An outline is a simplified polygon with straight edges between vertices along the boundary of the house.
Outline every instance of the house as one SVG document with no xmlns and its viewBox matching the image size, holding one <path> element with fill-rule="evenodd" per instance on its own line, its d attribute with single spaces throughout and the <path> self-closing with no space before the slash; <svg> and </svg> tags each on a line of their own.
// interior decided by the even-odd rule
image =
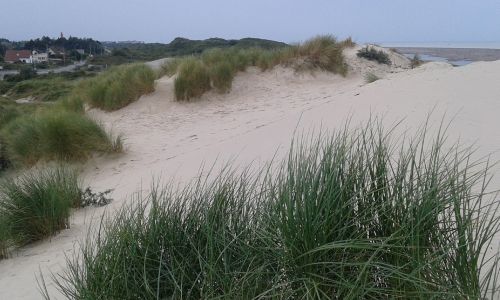
<svg viewBox="0 0 500 300">
<path fill-rule="evenodd" d="M 81 55 L 84 55 L 85 54 L 85 50 L 83 49 L 76 49 L 75 51 Z"/>
<path fill-rule="evenodd" d="M 4 61 L 8 63 L 17 63 L 15 62 L 31 63 L 31 56 L 32 54 L 30 50 L 6 50 L 5 54 Z"/>
<path fill-rule="evenodd" d="M 48 62 L 48 53 L 38 53 L 37 51 L 33 51 L 32 54 L 31 59 L 32 57 L 32 63 L 41 63 Z"/>
<path fill-rule="evenodd" d="M 5 54 L 5 56 L 4 61 L 8 63 L 14 63 L 19 62 L 31 64 L 32 63 L 41 63 L 48 62 L 48 54 L 46 53 L 40 53 L 36 51 L 24 50 L 7 50 Z"/>
<path fill-rule="evenodd" d="M 63 48 L 57 47 L 50 47 L 48 50 L 49 57 L 50 56 L 56 56 L 61 57 L 65 55 L 65 50 Z"/>
</svg>

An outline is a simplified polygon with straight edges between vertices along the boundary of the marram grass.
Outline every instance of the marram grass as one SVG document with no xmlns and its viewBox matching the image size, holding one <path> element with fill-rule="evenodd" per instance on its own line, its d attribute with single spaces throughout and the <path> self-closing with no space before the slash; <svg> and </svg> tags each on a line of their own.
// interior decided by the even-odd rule
<svg viewBox="0 0 500 300">
<path fill-rule="evenodd" d="M 6 146 L 7 157 L 15 163 L 22 165 L 32 165 L 40 161 L 73 161 L 84 160 L 96 152 L 121 152 L 122 146 L 120 138 L 114 138 L 109 135 L 100 124 L 83 114 L 62 109 L 51 109 L 16 118 L 4 127 L 1 134 Z"/>
<path fill-rule="evenodd" d="M 302 44 L 276 49 L 265 50 L 256 48 L 252 49 L 211 49 L 206 51 L 199 57 L 189 57 L 170 60 L 162 67 L 159 76 L 166 75 L 170 76 L 177 74 L 174 84 L 176 100 L 187 100 L 199 97 L 206 92 L 214 88 L 221 94 L 230 91 L 234 77 L 237 72 L 244 71 L 251 66 L 257 67 L 264 71 L 271 69 L 278 65 L 286 65 L 291 66 L 298 70 L 313 70 L 318 69 L 346 76 L 347 68 L 342 52 L 345 47 L 350 47 L 352 41 L 347 40 L 339 43 L 334 37 L 327 35 L 313 38 Z"/>
<path fill-rule="evenodd" d="M 84 80 L 68 97 L 73 98 L 78 97 L 92 106 L 108 111 L 117 110 L 137 100 L 140 96 L 150 93 L 154 91 L 154 82 L 156 78 L 156 73 L 150 68 L 143 64 L 132 64 L 114 67 L 104 72 L 93 78 Z"/>
<path fill-rule="evenodd" d="M 3 179 L 0 183 L 0 257 L 7 256 L 9 248 L 39 240 L 52 235 L 63 229 L 69 228 L 69 218 L 71 208 L 80 206 L 80 191 L 76 172 L 65 167 L 57 167 L 25 173 L 17 178 Z"/>
<path fill-rule="evenodd" d="M 430 143 L 425 131 L 412 140 L 395 139 L 379 127 L 370 125 L 364 129 L 339 132 L 331 136 L 322 135 L 316 139 L 294 143 L 287 160 L 277 172 L 265 170 L 259 176 L 246 173 L 224 172 L 212 180 L 199 180 L 181 190 L 156 185 L 145 199 L 139 197 L 134 204 L 126 206 L 113 218 L 103 223 L 96 235 L 90 235 L 79 254 L 70 260 L 67 271 L 55 277 L 60 291 L 69 299 L 482 299 L 496 297 L 498 262 L 489 250 L 494 236 L 499 233 L 498 199 L 487 193 L 488 162 L 475 161 L 471 152 L 458 146 L 444 148 L 444 136 L 438 136 Z"/>
</svg>

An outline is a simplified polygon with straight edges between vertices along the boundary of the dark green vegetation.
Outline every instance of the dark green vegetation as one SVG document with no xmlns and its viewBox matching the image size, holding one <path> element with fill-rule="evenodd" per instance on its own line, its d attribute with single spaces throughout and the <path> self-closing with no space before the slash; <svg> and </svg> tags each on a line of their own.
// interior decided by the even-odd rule
<svg viewBox="0 0 500 300">
<path fill-rule="evenodd" d="M 227 40 L 219 38 L 212 38 L 204 40 L 192 40 L 178 37 L 168 44 L 154 43 L 126 42 L 104 42 L 103 45 L 113 50 L 110 56 L 121 57 L 122 61 L 131 60 L 147 61 L 167 57 L 200 54 L 206 50 L 214 48 L 235 48 L 240 49 L 253 48 L 272 49 L 287 46 L 285 43 L 262 39 L 252 38 L 246 38 L 238 40 Z M 117 62 L 121 59 L 116 58 Z"/>
<path fill-rule="evenodd" d="M 25 174 L 15 179 L 7 179 L 0 182 L 0 258 L 8 256 L 9 248 L 22 245 L 45 238 L 69 227 L 70 209 L 80 205 L 81 192 L 78 186 L 78 179 L 75 172 L 66 168 L 60 167 Z"/>
<path fill-rule="evenodd" d="M 0 136 L 5 144 L 6 155 L 10 161 L 22 165 L 32 165 L 41 160 L 46 161 L 54 160 L 65 161 L 74 161 L 87 159 L 93 152 L 121 152 L 121 141 L 119 137 L 115 139 L 107 134 L 101 125 L 83 114 L 66 110 L 56 107 L 56 108 L 43 110 L 16 118 L 5 125 Z"/>
<path fill-rule="evenodd" d="M 375 49 L 374 47 L 370 47 L 368 46 L 358 51 L 357 56 L 363 58 L 373 61 L 375 61 L 381 64 L 385 64 L 390 65 L 391 61 L 389 57 L 384 51 Z"/>
<path fill-rule="evenodd" d="M 485 189 L 489 179 L 487 163 L 473 160 L 471 151 L 458 147 L 444 148 L 445 136 L 438 136 L 428 146 L 429 136 L 423 131 L 413 140 L 395 140 L 380 127 L 370 126 L 362 130 L 340 132 L 330 137 L 324 135 L 315 140 L 295 144 L 287 160 L 276 174 L 266 169 L 258 176 L 224 172 L 212 181 L 200 179 L 182 190 L 156 186 L 146 199 L 139 199 L 122 210 L 115 218 L 103 223 L 96 235 L 90 235 L 80 254 L 69 260 L 69 267 L 65 273 L 57 275 L 59 289 L 70 299 L 388 299 L 492 299 L 496 297 L 498 262 L 493 252 L 484 256 L 500 226 L 499 201 Z"/>
<path fill-rule="evenodd" d="M 166 63 L 160 75 L 171 75 L 178 73 L 175 82 L 175 94 L 177 100 L 187 100 L 200 96 L 205 92 L 213 88 L 222 93 L 228 92 L 231 88 L 234 76 L 239 71 L 245 71 L 247 67 L 254 66 L 258 67 L 263 71 L 270 69 L 278 65 L 286 65 L 294 67 L 297 71 L 306 70 L 313 70 L 317 69 L 343 75 L 347 74 L 347 67 L 342 52 L 345 47 L 354 45 L 351 39 L 339 43 L 333 36 L 319 36 L 299 45 L 285 47 L 269 50 L 259 48 L 243 49 L 230 48 L 226 49 L 213 49 L 205 51 L 201 56 L 197 57 L 180 58 Z"/>
<path fill-rule="evenodd" d="M 42 38 L 38 38 L 27 41 L 10 41 L 6 39 L 0 39 L 0 53 L 3 57 L 5 50 L 12 49 L 20 50 L 22 49 L 44 51 L 48 48 L 52 48 L 55 50 L 63 49 L 69 53 L 73 50 L 82 49 L 87 53 L 97 54 L 102 53 L 104 49 L 101 43 L 90 38 L 80 38 L 74 37 L 64 38 L 66 37 L 52 38 L 44 36 Z"/>
<path fill-rule="evenodd" d="M 88 103 L 92 106 L 108 111 L 119 109 L 138 99 L 140 96 L 154 91 L 154 82 L 156 75 L 152 69 L 143 64 L 133 64 L 114 67 L 104 72 L 93 78 L 83 81 L 79 85 L 68 97 L 77 101 L 79 99 Z"/>
</svg>

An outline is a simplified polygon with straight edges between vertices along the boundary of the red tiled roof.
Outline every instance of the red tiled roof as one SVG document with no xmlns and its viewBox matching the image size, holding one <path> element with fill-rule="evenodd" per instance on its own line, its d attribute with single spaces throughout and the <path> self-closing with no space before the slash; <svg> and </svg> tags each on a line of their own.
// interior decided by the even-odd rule
<svg viewBox="0 0 500 300">
<path fill-rule="evenodd" d="M 6 50 L 4 61 L 9 62 L 15 62 L 20 60 L 18 59 L 26 59 L 30 57 L 31 55 L 31 51 L 29 50 Z"/>
</svg>

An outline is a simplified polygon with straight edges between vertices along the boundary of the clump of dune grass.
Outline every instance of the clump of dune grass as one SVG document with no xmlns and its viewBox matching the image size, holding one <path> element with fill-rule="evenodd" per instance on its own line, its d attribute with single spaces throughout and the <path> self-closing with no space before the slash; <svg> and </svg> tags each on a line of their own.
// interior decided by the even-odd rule
<svg viewBox="0 0 500 300">
<path fill-rule="evenodd" d="M 212 180 L 199 179 L 181 190 L 156 185 L 145 199 L 140 197 L 100 227 L 100 231 L 83 245 L 81 253 L 70 259 L 67 271 L 54 278 L 59 289 L 68 299 L 242 299 L 407 299 L 411 298 L 482 299 L 496 296 L 498 263 L 487 251 L 492 246 L 493 238 L 500 231 L 499 200 L 487 193 L 488 164 L 473 159 L 471 151 L 458 146 L 444 147 L 445 136 L 439 134 L 431 144 L 424 130 L 413 140 L 396 139 L 381 127 L 370 125 L 363 129 L 341 131 L 331 136 L 323 135 L 316 139 L 296 141 L 286 161 L 277 173 L 265 170 L 258 175 L 224 172 Z"/>
<path fill-rule="evenodd" d="M 356 44 L 353 40 L 352 37 L 350 37 L 346 38 L 347 39 L 341 41 L 340 43 L 342 47 L 347 48 L 352 48 L 357 45 Z"/>
<path fill-rule="evenodd" d="M 211 49 L 205 52 L 199 57 L 191 57 L 171 60 L 164 64 L 159 76 L 177 74 L 175 81 L 175 95 L 177 100 L 186 100 L 200 96 L 207 91 L 214 88 L 221 93 L 227 93 L 231 88 L 233 79 L 237 72 L 241 72 L 252 66 L 264 71 L 269 70 L 278 65 L 290 66 L 299 71 L 318 69 L 346 76 L 347 68 L 342 52 L 345 47 L 350 47 L 352 40 L 339 42 L 332 36 L 327 35 L 313 38 L 301 44 L 282 48 L 265 50 L 257 48 L 243 49 L 232 48 L 226 49 Z"/>
<path fill-rule="evenodd" d="M 210 82 L 210 74 L 206 67 L 200 60 L 193 58 L 184 60 L 182 64 L 179 67 L 177 76 L 174 82 L 174 87 L 175 95 L 177 100 L 189 100 L 192 98 L 200 97 L 202 94 L 211 89 Z"/>
<path fill-rule="evenodd" d="M 370 72 L 366 74 L 364 78 L 366 83 L 368 83 L 366 84 L 372 83 L 380 79 L 380 77 L 373 73 Z"/>
<path fill-rule="evenodd" d="M 143 64 L 133 64 L 114 67 L 104 72 L 93 78 L 85 80 L 77 87 L 69 97 L 79 97 L 90 105 L 108 111 L 117 110 L 135 101 L 141 96 L 154 91 L 154 82 L 156 78 L 156 73 L 150 68 Z"/>
<path fill-rule="evenodd" d="M 373 61 L 375 61 L 381 64 L 385 64 L 390 65 L 391 61 L 389 57 L 384 51 L 375 49 L 374 47 L 370 47 L 368 46 L 363 48 L 358 51 L 357 56 L 363 58 Z"/>
<path fill-rule="evenodd" d="M 211 82 L 214 88 L 220 93 L 224 93 L 229 92 L 232 86 L 232 82 L 234 77 L 234 70 L 229 62 L 218 62 L 211 67 L 209 71 L 210 75 Z"/>
<path fill-rule="evenodd" d="M 24 165 L 32 165 L 41 160 L 46 161 L 54 160 L 63 161 L 71 161 L 84 160 L 90 156 L 95 152 L 116 152 L 121 150 L 121 139 L 115 139 L 108 134 L 101 125 L 87 116 L 79 113 L 56 109 L 52 109 L 20 117 L 7 124 L 3 129 L 1 135 L 6 148 L 6 152 L 9 159 L 16 163 Z"/>
<path fill-rule="evenodd" d="M 71 208 L 80 206 L 80 190 L 78 186 L 78 178 L 76 172 L 64 167 L 54 168 L 30 172 L 13 179 L 6 179 L 0 182 L 0 221 L 9 227 L 0 229 L 0 234 L 2 230 L 7 238 L 4 242 L 8 245 L 21 245 L 36 241 L 52 235 L 63 229 L 69 228 L 69 217 Z"/>
<path fill-rule="evenodd" d="M 347 67 L 344 61 L 344 58 L 342 53 L 343 49 L 342 45 L 338 43 L 336 39 L 332 36 L 320 36 L 313 38 L 298 46 L 298 50 L 297 50 L 299 57 L 304 57 L 305 61 L 313 67 L 311 68 L 317 68 L 338 74 L 346 75 L 347 71 Z"/>
</svg>

